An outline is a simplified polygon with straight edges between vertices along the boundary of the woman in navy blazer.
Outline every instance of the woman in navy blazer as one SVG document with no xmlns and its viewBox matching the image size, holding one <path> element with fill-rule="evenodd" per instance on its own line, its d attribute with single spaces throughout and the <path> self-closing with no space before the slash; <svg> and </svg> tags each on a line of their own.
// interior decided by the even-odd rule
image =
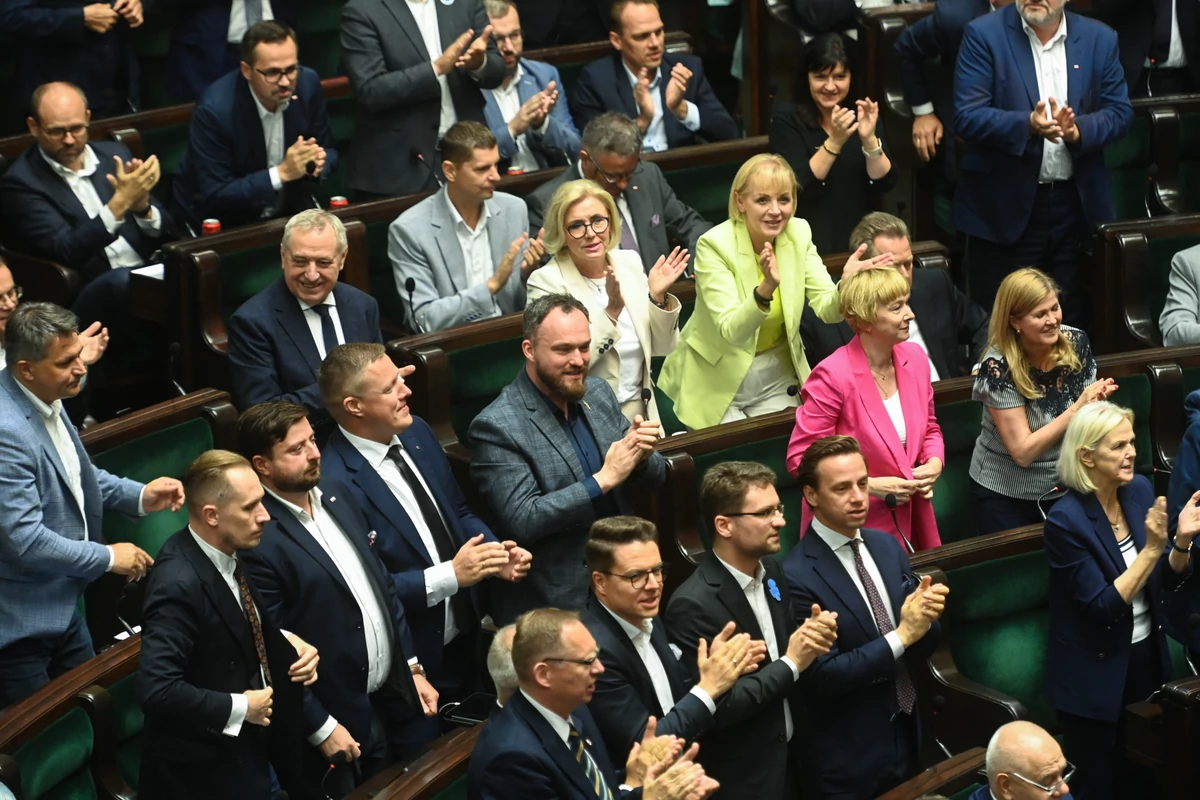
<svg viewBox="0 0 1200 800">
<path fill-rule="evenodd" d="M 1171 676 L 1171 664 L 1159 611 L 1163 591 L 1176 591 L 1191 573 L 1190 546 L 1200 526 L 1200 510 L 1193 506 L 1181 515 L 1174 543 L 1168 541 L 1165 497 L 1156 498 L 1149 480 L 1134 475 L 1135 447 L 1132 411 L 1102 400 L 1082 407 L 1069 422 L 1058 461 L 1059 480 L 1069 492 L 1052 507 L 1043 529 L 1050 568 L 1050 621 L 1045 680 L 1046 699 L 1058 712 L 1067 758 L 1079 768 L 1072 786 L 1076 799 L 1147 796 L 1152 789 L 1124 760 L 1119 721 L 1125 704 L 1145 699 Z"/>
</svg>

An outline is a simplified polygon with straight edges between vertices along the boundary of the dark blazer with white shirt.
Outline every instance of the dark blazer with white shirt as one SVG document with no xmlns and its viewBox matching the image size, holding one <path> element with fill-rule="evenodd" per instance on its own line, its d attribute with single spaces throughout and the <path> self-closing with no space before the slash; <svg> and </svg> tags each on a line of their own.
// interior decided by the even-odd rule
<svg viewBox="0 0 1200 800">
<path fill-rule="evenodd" d="M 282 277 L 245 302 L 228 320 L 228 353 L 232 377 L 234 402 L 240 410 L 268 400 L 283 400 L 297 403 L 309 409 L 315 424 L 328 418 L 317 384 L 317 375 L 322 361 L 306 317 L 307 313 Z M 382 344 L 378 305 L 374 298 L 352 286 L 340 282 L 331 290 L 345 342 L 372 342 Z"/>
<path fill-rule="evenodd" d="M 881 777 L 898 768 L 888 760 L 894 754 L 896 734 L 892 721 L 895 710 L 894 687 L 898 662 L 885 638 L 880 635 L 872 611 L 842 562 L 821 536 L 810 526 L 801 541 L 791 550 L 783 563 L 795 612 L 808 614 L 813 604 L 838 614 L 837 638 L 833 649 L 813 663 L 801 696 L 808 716 L 821 724 L 798 728 L 799 752 L 805 753 L 806 768 L 801 770 L 815 797 L 845 792 L 848 796 L 873 797 Z M 861 537 L 884 582 L 877 589 L 886 596 L 898 627 L 903 601 L 920 585 L 900 544 L 887 532 L 862 528 Z M 940 639 L 940 622 L 934 622 L 930 630 L 901 657 L 912 676 L 920 663 L 932 653 Z"/>
<path fill-rule="evenodd" d="M 1136 85 L 1144 69 L 1153 42 L 1156 23 L 1155 2 L 1143 0 L 1092 0 L 1092 16 L 1119 32 L 1118 41 L 1121 62 L 1127 83 L 1131 87 Z M 1174 0 L 1174 12 L 1187 62 L 1186 68 L 1195 82 L 1200 85 L 1200 23 L 1200 5 L 1194 0 Z"/>
<path fill-rule="evenodd" d="M 554 82 L 559 96 L 546 121 L 543 133 L 531 129 L 524 134 L 526 146 L 541 168 L 572 162 L 578 157 L 581 137 L 569 112 L 566 92 L 558 69 L 550 64 L 522 58 L 520 62 L 522 74 L 516 89 L 519 101 L 522 105 L 539 92 L 544 91 L 550 82 Z M 485 115 L 488 127 L 496 138 L 501 159 L 511 161 L 517 153 L 517 144 L 507 126 L 511 119 L 505 119 L 494 94 L 501 89 L 497 88 L 485 92 Z"/>
</svg>

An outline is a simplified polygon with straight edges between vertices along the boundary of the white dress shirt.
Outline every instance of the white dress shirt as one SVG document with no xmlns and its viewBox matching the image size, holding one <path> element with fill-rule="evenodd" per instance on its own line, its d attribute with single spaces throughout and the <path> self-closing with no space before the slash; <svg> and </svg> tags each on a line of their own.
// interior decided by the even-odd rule
<svg viewBox="0 0 1200 800">
<path fill-rule="evenodd" d="M 523 67 L 518 63 L 516 71 L 507 84 L 485 91 L 491 93 L 506 124 L 511 122 L 518 114 L 522 106 L 518 88 L 524 74 Z M 517 150 L 511 161 L 509 170 L 529 172 L 541 169 L 535 157 L 530 150 L 527 143 L 527 132 L 513 137 Z M 545 135 L 551 116 L 547 114 L 540 127 L 533 129 L 540 135 Z"/>
<path fill-rule="evenodd" d="M 620 358 L 620 366 L 616 393 L 618 402 L 623 403 L 640 398 L 643 384 L 645 354 L 628 308 L 624 305 L 617 320 L 619 336 L 614 346 Z M 607 279 L 584 278 L 596 291 L 606 306 L 608 302 Z"/>
<path fill-rule="evenodd" d="M 485 201 L 479 220 L 473 230 L 468 226 L 447 193 L 442 193 L 454 223 L 454 230 L 463 256 L 468 286 L 473 287 L 486 284 L 495 271 L 495 265 L 492 260 L 488 227 L 487 223 L 491 215 L 490 209 Z M 493 295 L 491 313 L 480 318 L 484 319 L 499 316 L 500 310 Z"/>
<path fill-rule="evenodd" d="M 109 233 L 116 235 L 124 220 L 117 220 L 107 205 L 103 203 L 90 179 L 100 164 L 91 146 L 85 146 L 83 153 L 83 166 L 77 173 L 39 151 L 44 160 L 66 183 L 83 207 L 89 218 L 100 217 Z M 104 249 L 111 267 L 115 268 L 144 266 L 143 259 L 123 237 L 119 236 Z M 151 237 L 159 237 L 162 231 L 162 218 L 157 208 L 151 204 L 149 216 L 143 218 L 131 210 L 127 214 L 132 216 L 138 228 Z"/>
<path fill-rule="evenodd" d="M 1066 47 L 1066 13 L 1061 16 L 1058 30 L 1046 44 L 1042 44 L 1035 30 L 1022 19 L 1021 24 L 1030 42 L 1034 62 L 1040 100 L 1046 103 L 1046 117 L 1050 118 L 1049 98 L 1053 97 L 1060 108 L 1068 103 L 1068 69 Z M 1073 163 L 1065 141 L 1060 139 L 1057 144 L 1043 139 L 1043 154 L 1039 176 L 1039 182 L 1067 180 L 1073 177 Z"/>
<path fill-rule="evenodd" d="M 232 0 L 229 25 L 227 35 L 227 43 L 240 46 L 245 33 L 248 28 L 245 11 L 246 0 Z M 262 21 L 274 20 L 273 11 L 270 0 L 251 0 L 251 2 L 260 2 L 262 6 Z"/>
<path fill-rule="evenodd" d="M 921 332 L 916 319 L 910 320 L 909 341 L 919 346 L 924 352 L 929 360 L 930 372 L 930 379 L 931 383 L 940 380 L 941 378 L 930 356 L 930 350 Z"/>
<path fill-rule="evenodd" d="M 773 620 L 771 616 L 765 589 L 765 570 L 760 562 L 757 566 L 756 573 L 752 578 L 713 554 L 718 561 L 729 571 L 743 591 L 761 629 L 771 660 L 781 660 L 790 667 L 795 681 L 800 678 L 800 671 L 797 664 L 787 655 L 780 656 L 780 648 L 776 637 Z M 786 737 L 789 742 L 793 734 L 793 721 L 788 700 L 784 697 L 783 702 Z M 779 602 L 789 602 L 788 598 L 782 598 Z"/>
<path fill-rule="evenodd" d="M 392 445 L 401 446 L 401 455 L 431 498 L 432 493 L 420 470 L 395 435 L 386 445 L 354 435 L 339 425 L 342 433 L 350 443 L 376 471 L 410 518 L 433 565 L 424 570 L 427 607 L 433 607 L 457 593 L 459 587 L 452 561 L 441 561 L 436 544 L 411 486 L 403 479 L 397 466 L 387 454 Z M 444 644 L 452 641 L 458 633 L 450 602 L 445 602 Z M 449 530 L 449 526 L 442 515 L 443 525 Z"/>
<path fill-rule="evenodd" d="M 846 571 L 862 598 L 867 609 L 871 612 L 871 604 L 855 566 L 853 549 L 850 545 L 851 539 L 831 529 L 814 517 L 812 521 L 812 529 L 831 549 Z M 899 659 L 904 653 L 906 649 L 896 631 L 897 621 L 883 578 L 867 547 L 864 542 L 859 548 L 865 568 L 886 606 L 886 610 L 894 630 L 884 636 L 891 649 L 894 659 Z M 856 531 L 854 539 L 862 540 L 861 531 Z"/>
<path fill-rule="evenodd" d="M 1186 52 L 1183 45 L 1178 19 L 1178 0 L 1172 3 L 1172 17 L 1169 50 L 1167 59 L 1157 66 L 1161 68 L 1178 68 L 1187 66 L 1188 62 Z M 1143 66 L 1151 68 L 1152 62 L 1148 56 Z"/>
<path fill-rule="evenodd" d="M 420 32 L 432 64 L 445 51 L 441 44 L 440 28 L 434 0 L 404 0 L 412 14 Z M 438 140 L 442 138 L 448 129 L 458 121 L 451 94 L 447 75 L 437 75 L 441 96 L 441 107 L 438 131 Z"/>
<path fill-rule="evenodd" d="M 664 98 L 660 88 L 663 80 L 670 80 L 670 75 L 664 76 L 661 65 L 650 80 L 649 91 L 654 107 L 654 116 L 643 138 L 643 151 L 664 151 L 670 148 L 665 130 L 663 102 Z M 693 132 L 699 129 L 701 122 L 698 106 L 684 100 L 687 110 L 684 118 L 680 120 L 684 127 Z M 622 64 L 632 88 L 636 88 L 638 81 L 637 77 L 622 60 Z"/>
<path fill-rule="evenodd" d="M 646 667 L 663 714 L 668 714 L 675 704 L 666 670 L 658 653 L 652 645 L 651 639 L 654 621 L 650 619 L 643 620 L 642 627 L 635 627 L 602 604 L 604 608 L 617 622 L 624 632 L 630 639 Z M 700 698 L 711 713 L 715 715 L 716 705 L 710 695 L 698 686 L 693 686 L 689 693 Z"/>
<path fill-rule="evenodd" d="M 284 141 L 284 114 L 291 100 L 279 104 L 274 111 L 268 110 L 251 89 L 250 93 L 254 101 L 262 126 L 266 151 L 266 162 L 271 183 L 277 195 L 276 203 L 263 211 L 262 218 L 270 218 L 282 203 L 278 195 L 283 187 L 283 182 L 279 172 L 279 166 L 283 160 L 286 149 Z"/>
<path fill-rule="evenodd" d="M 335 296 L 332 291 L 321 304 L 311 304 L 296 298 L 304 313 L 304 317 L 314 341 L 319 355 L 322 360 L 327 356 L 325 349 L 321 315 L 313 309 L 317 305 L 324 305 L 329 307 L 329 315 L 334 328 L 338 344 L 345 344 L 345 337 L 337 309 Z"/>
<path fill-rule="evenodd" d="M 567 744 L 569 738 L 571 723 L 569 720 L 552 711 L 539 703 L 521 689 L 517 689 L 532 706 L 547 722 L 561 739 L 564 744 Z"/>
</svg>

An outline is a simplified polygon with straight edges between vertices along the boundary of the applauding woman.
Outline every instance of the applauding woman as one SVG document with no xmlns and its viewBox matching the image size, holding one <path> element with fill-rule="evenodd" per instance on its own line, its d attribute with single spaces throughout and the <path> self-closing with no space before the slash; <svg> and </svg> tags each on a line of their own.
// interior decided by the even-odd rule
<svg viewBox="0 0 1200 800">
<path fill-rule="evenodd" d="M 668 257 L 660 257 L 647 276 L 637 252 L 617 249 L 621 236 L 621 221 L 611 194 L 589 179 L 566 182 L 556 190 L 545 210 L 543 241 L 553 260 L 531 274 L 527 286 L 528 301 L 552 292 L 571 295 L 587 307 L 591 325 L 590 374 L 605 380 L 614 390 L 623 412 L 631 422 L 637 414 L 657 421 L 659 417 L 652 390 L 651 357 L 667 355 L 676 348 L 680 301 L 668 292 L 672 284 L 681 276 L 690 258 L 686 250 L 675 249 Z M 643 390 L 649 390 L 649 403 L 642 402 Z"/>
</svg>

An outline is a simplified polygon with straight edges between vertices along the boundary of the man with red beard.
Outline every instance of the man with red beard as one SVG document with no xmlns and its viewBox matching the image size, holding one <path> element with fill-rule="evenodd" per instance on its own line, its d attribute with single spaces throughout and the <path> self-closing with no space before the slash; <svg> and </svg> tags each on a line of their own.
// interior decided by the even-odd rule
<svg viewBox="0 0 1200 800">
<path fill-rule="evenodd" d="M 586 600 L 589 577 L 584 564 L 584 544 L 594 520 L 631 512 L 630 490 L 654 491 L 662 485 L 666 474 L 666 462 L 652 449 L 659 435 L 659 424 L 637 416 L 631 425 L 623 416 L 613 390 L 601 379 L 588 377 L 591 341 L 588 312 L 579 300 L 567 295 L 547 294 L 529 303 L 524 313 L 524 339 L 522 346 L 527 362 L 511 384 L 472 421 L 467 438 L 473 453 L 469 474 L 498 521 L 497 537 L 514 541 L 533 555 L 529 576 L 519 584 L 505 583 L 492 586 L 492 617 L 498 625 L 508 624 L 524 611 L 549 606 L 579 611 Z"/>
</svg>

